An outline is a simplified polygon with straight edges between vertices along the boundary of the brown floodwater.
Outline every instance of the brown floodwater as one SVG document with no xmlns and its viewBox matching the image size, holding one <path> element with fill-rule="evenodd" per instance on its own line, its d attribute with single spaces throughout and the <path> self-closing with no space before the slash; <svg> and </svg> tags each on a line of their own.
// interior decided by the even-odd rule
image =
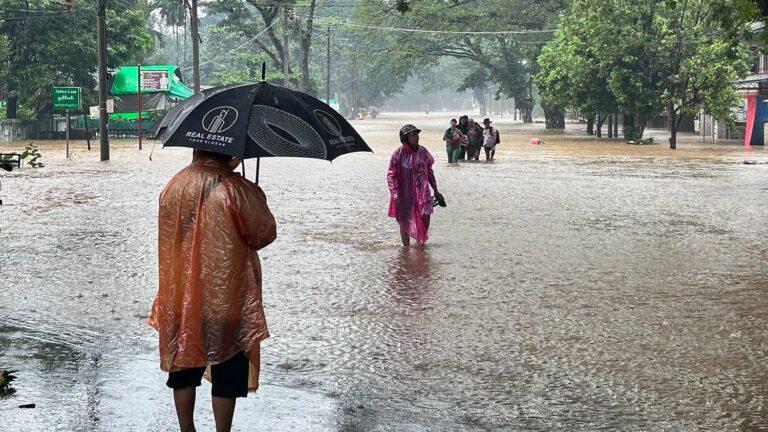
<svg viewBox="0 0 768 432">
<path fill-rule="evenodd" d="M 277 241 L 262 252 L 265 306 L 272 337 L 263 344 L 262 389 L 237 405 L 235 431 L 412 431 L 595 430 L 754 431 L 768 429 L 768 251 L 767 238 L 768 165 L 743 165 L 742 160 L 768 161 L 766 150 L 684 138 L 678 150 L 587 139 L 571 124 L 567 135 L 543 135 L 540 125 L 525 126 L 498 120 L 503 135 L 496 162 L 447 166 L 440 138 L 449 116 L 384 114 L 381 118 L 354 123 L 377 153 L 348 155 L 333 162 L 289 159 L 262 160 L 261 184 L 279 224 Z M 190 161 L 189 149 L 157 149 L 149 162 L 150 140 L 140 152 L 133 141 L 113 141 L 112 162 L 100 163 L 97 148 L 88 153 L 83 142 L 72 143 L 73 158 L 65 160 L 63 143 L 39 143 L 46 168 L 0 172 L 0 276 L 0 368 L 17 369 L 16 396 L 0 401 L 0 431 L 171 431 L 176 429 L 175 412 L 158 363 L 156 334 L 144 323 L 157 287 L 156 222 L 158 195 L 171 176 Z M 449 206 L 437 209 L 427 248 L 401 248 L 395 223 L 387 218 L 386 166 L 400 125 L 409 121 L 424 129 L 422 141 L 437 157 L 436 175 Z M 212 430 L 209 388 L 205 383 L 198 394 L 198 430 Z M 526 144 L 535 135 L 546 141 L 541 147 Z M 35 410 L 13 408 L 22 403 L 37 403 Z M 248 162 L 248 177 L 253 178 L 255 162 Z"/>
</svg>

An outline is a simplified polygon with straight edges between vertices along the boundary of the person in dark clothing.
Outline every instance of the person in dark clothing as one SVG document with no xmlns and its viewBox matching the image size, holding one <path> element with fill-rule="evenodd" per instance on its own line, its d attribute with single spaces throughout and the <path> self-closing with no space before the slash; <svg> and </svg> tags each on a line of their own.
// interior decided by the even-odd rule
<svg viewBox="0 0 768 432">
<path fill-rule="evenodd" d="M 459 119 L 458 129 L 461 130 L 462 134 L 466 136 L 468 128 L 469 128 L 468 123 L 469 119 L 467 115 L 462 115 Z M 472 159 L 468 155 L 468 145 L 466 139 L 461 145 L 459 152 L 458 160 Z"/>
<path fill-rule="evenodd" d="M 468 122 L 468 126 L 465 134 L 467 137 L 467 160 L 479 160 L 481 149 L 483 145 L 483 127 L 476 123 L 474 119 L 470 118 Z"/>
</svg>

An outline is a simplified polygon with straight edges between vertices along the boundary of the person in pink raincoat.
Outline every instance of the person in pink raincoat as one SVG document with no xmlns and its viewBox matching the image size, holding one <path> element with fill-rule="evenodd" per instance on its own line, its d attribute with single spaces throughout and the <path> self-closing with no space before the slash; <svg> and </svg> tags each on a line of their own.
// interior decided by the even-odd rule
<svg viewBox="0 0 768 432">
<path fill-rule="evenodd" d="M 437 200 L 445 202 L 442 196 L 438 191 L 435 177 L 432 167 L 435 160 L 425 147 L 419 146 L 419 133 L 422 131 L 409 123 L 401 128 L 399 135 L 401 144 L 393 153 L 391 157 L 387 177 L 388 186 L 391 195 L 388 216 L 396 218 L 400 226 L 401 238 L 404 246 L 409 246 L 411 236 L 422 246 L 428 239 L 428 231 L 433 210 L 433 203 L 430 185 Z"/>
</svg>

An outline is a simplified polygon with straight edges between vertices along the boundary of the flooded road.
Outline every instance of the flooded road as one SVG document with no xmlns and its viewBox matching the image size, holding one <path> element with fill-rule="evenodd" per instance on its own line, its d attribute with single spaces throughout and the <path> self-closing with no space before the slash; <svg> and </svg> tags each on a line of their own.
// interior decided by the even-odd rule
<svg viewBox="0 0 768 432">
<path fill-rule="evenodd" d="M 263 160 L 261 182 L 278 223 L 278 240 L 262 252 L 265 308 L 272 336 L 262 346 L 262 389 L 238 403 L 234 430 L 303 431 L 711 430 L 754 431 L 768 429 L 768 247 L 767 243 L 768 165 L 741 165 L 741 159 L 768 161 L 768 152 L 731 145 L 684 145 L 675 153 L 658 146 L 634 146 L 563 136 L 546 137 L 543 146 L 526 145 L 536 131 L 498 121 L 503 136 L 496 162 L 447 166 L 441 138 L 448 117 L 408 119 L 386 114 L 378 120 L 354 123 L 377 153 L 348 155 L 330 163 L 295 159 Z M 152 162 L 131 143 L 115 142 L 110 163 L 98 163 L 98 152 L 76 142 L 72 160 L 64 160 L 62 145 L 41 145 L 45 168 L 2 173 L 0 220 L 0 367 L 18 369 L 17 396 L 0 401 L 0 429 L 12 431 L 173 431 L 177 426 L 170 393 L 159 368 L 156 333 L 144 323 L 157 287 L 156 224 L 158 194 L 172 175 L 190 161 L 189 149 L 156 149 Z M 401 248 L 395 223 L 386 218 L 386 167 L 398 128 L 407 120 L 424 129 L 422 141 L 437 158 L 436 176 L 449 207 L 437 208 L 427 248 Z M 198 391 L 198 430 L 213 430 L 209 385 Z M 21 403 L 37 403 L 32 411 L 12 408 Z M 248 175 L 252 179 L 255 162 L 249 162 Z"/>
</svg>

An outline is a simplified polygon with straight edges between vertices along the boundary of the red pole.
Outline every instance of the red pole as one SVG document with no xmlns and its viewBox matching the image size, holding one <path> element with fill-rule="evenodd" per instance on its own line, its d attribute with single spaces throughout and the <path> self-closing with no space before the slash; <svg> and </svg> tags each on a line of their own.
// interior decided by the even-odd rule
<svg viewBox="0 0 768 432">
<path fill-rule="evenodd" d="M 137 84 L 138 106 L 138 136 L 139 150 L 142 150 L 142 108 L 141 89 L 142 85 L 141 74 L 141 65 L 139 64 L 137 68 Z"/>
</svg>

